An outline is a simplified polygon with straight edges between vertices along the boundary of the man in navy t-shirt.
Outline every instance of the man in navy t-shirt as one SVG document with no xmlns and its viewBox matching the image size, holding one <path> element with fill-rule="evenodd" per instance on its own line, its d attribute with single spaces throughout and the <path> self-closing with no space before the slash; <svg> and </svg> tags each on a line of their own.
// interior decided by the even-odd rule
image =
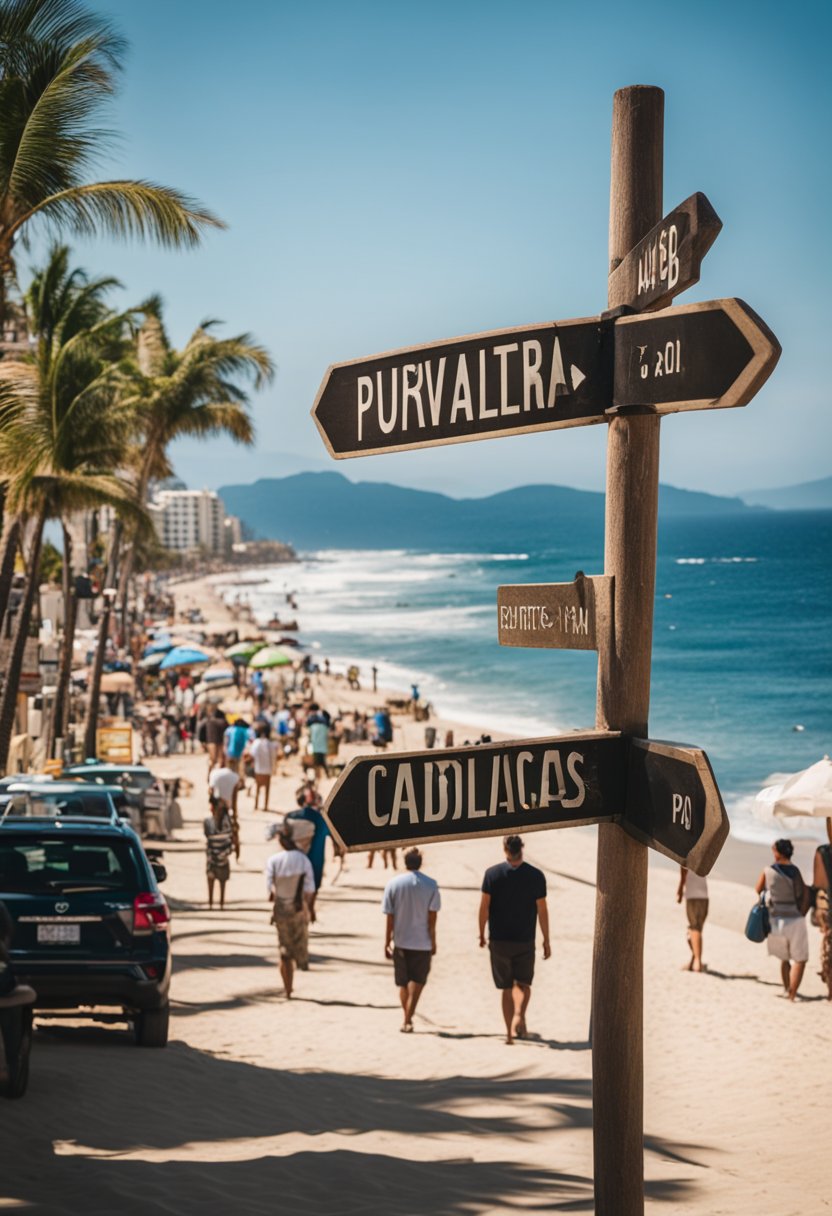
<svg viewBox="0 0 832 1216">
<path fill-rule="evenodd" d="M 530 999 L 534 972 L 536 924 L 539 920 L 543 939 L 543 958 L 548 959 L 551 954 L 548 917 L 546 880 L 543 872 L 523 861 L 523 841 L 518 835 L 509 835 L 502 840 L 507 861 L 489 868 L 484 875 L 479 915 L 480 947 L 486 946 L 485 930 L 488 925 L 492 973 L 495 985 L 502 992 L 502 1006 L 507 1032 L 506 1043 L 512 1044 L 515 1037 L 522 1038 L 527 1034 L 525 1018 Z"/>
</svg>

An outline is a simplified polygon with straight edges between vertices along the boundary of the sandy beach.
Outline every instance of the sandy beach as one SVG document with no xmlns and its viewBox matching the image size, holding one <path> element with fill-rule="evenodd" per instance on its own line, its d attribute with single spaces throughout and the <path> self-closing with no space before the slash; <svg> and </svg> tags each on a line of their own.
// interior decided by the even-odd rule
<svg viewBox="0 0 832 1216">
<path fill-rule="evenodd" d="M 151 762 L 160 776 L 187 776 L 195 790 L 182 804 L 186 824 L 165 847 L 175 953 L 170 1044 L 165 1051 L 137 1051 L 122 1027 L 44 1024 L 35 1037 L 29 1094 L 3 1114 L 28 1152 L 3 1162 L 2 1210 L 50 1214 L 281 1212 L 362 1216 L 464 1216 L 522 1211 L 592 1211 L 590 984 L 595 888 L 595 828 L 536 833 L 528 837 L 527 858 L 547 873 L 554 956 L 537 966 L 527 1040 L 507 1047 L 486 953 L 477 947 L 477 910 L 483 869 L 501 859 L 499 839 L 440 844 L 426 848 L 424 868 L 442 887 L 437 956 L 410 1035 L 401 1036 L 398 997 L 383 949 L 382 890 L 391 873 L 352 854 L 340 876 L 330 855 L 311 936 L 311 969 L 298 977 L 293 1001 L 281 996 L 275 935 L 265 896 L 266 826 L 291 806 L 300 773 L 297 758 L 281 766 L 270 797 L 274 812 L 253 812 L 251 796 L 240 797 L 242 855 L 232 867 L 226 911 L 207 911 L 204 872 L 205 756 L 176 755 Z M 731 843 L 714 873 L 705 939 L 706 974 L 680 970 L 687 959 L 684 912 L 675 901 L 677 871 L 655 854 L 651 859 L 646 947 L 645 1134 L 648 1212 L 786 1216 L 830 1207 L 827 1169 L 821 1149 L 826 1094 L 832 1081 L 832 1014 L 817 973 L 819 934 L 810 928 L 810 959 L 799 1003 L 780 1000 L 778 965 L 742 934 L 765 851 Z M 315 678 L 314 693 L 329 709 L 370 708 L 385 695 L 350 691 L 340 673 Z M 200 607 L 210 621 L 227 613 L 206 582 L 177 585 L 177 608 Z M 401 715 L 396 720 L 395 748 L 421 748 L 425 726 Z M 432 724 L 465 739 L 465 725 L 434 718 Z"/>
</svg>

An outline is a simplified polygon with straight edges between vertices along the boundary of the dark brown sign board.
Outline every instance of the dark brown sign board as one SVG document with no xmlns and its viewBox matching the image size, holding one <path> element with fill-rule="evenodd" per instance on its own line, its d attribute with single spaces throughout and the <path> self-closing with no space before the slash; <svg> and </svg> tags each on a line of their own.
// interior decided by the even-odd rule
<svg viewBox="0 0 832 1216">
<path fill-rule="evenodd" d="M 616 821 L 638 839 L 700 874 L 707 873 L 718 855 L 728 831 L 728 821 L 706 754 L 696 747 L 630 739 L 616 732 L 587 731 L 550 738 L 496 743 L 453 749 L 356 757 L 347 765 L 327 798 L 324 812 L 335 840 L 349 851 L 502 835 Z"/>
<path fill-rule="evenodd" d="M 713 772 L 705 752 L 699 748 L 661 741 L 632 739 L 629 756 L 626 809 L 622 825 L 630 835 L 699 874 L 707 875 L 717 858 L 729 833 L 729 822 Z"/>
<path fill-rule="evenodd" d="M 590 731 L 550 738 L 503 742 L 443 750 L 357 757 L 347 765 L 327 798 L 324 812 L 335 839 L 349 851 L 519 833 L 613 820 L 621 812 L 626 779 L 626 741 L 617 733 Z"/>
<path fill-rule="evenodd" d="M 775 367 L 782 349 L 774 335 L 752 309 L 741 300 L 729 298 L 667 309 L 646 315 L 622 317 L 615 322 L 615 364 L 613 408 L 637 405 L 650 406 L 661 414 L 690 410 L 744 406 L 755 396 Z"/>
<path fill-rule="evenodd" d="M 491 332 L 396 351 L 329 367 L 311 413 L 332 457 L 345 458 L 606 422 L 610 411 L 626 405 L 645 405 L 661 412 L 746 405 L 774 368 L 781 350 L 774 335 L 743 301 L 727 299 L 621 318 L 589 318 Z"/>
<path fill-rule="evenodd" d="M 329 367 L 311 412 L 331 456 L 339 458 L 460 442 L 603 421 L 612 391 L 612 346 L 602 341 L 607 330 L 596 317 L 487 332 L 404 349 Z"/>
<path fill-rule="evenodd" d="M 610 274 L 609 290 L 615 298 L 639 311 L 663 308 L 671 303 L 673 298 L 699 281 L 701 263 L 721 230 L 722 223 L 705 195 L 698 191 L 672 211 L 637 244 Z"/>
<path fill-rule="evenodd" d="M 500 645 L 522 647 L 594 650 L 607 638 L 612 624 L 612 578 L 608 576 L 586 576 L 579 572 L 572 583 L 504 585 L 497 590 L 498 636 Z"/>
</svg>

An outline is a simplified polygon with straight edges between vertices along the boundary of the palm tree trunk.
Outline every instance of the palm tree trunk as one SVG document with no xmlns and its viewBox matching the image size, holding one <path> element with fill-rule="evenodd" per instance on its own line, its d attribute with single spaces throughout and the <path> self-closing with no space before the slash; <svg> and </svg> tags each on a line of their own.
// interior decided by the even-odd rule
<svg viewBox="0 0 832 1216">
<path fill-rule="evenodd" d="M 26 641 L 39 582 L 41 544 L 47 509 L 43 506 L 37 514 L 30 558 L 29 572 L 25 585 L 23 599 L 19 608 L 0 700 L 0 772 L 5 773 L 12 736 Z"/>
<path fill-rule="evenodd" d="M 97 754 L 97 726 L 103 666 L 114 595 L 111 589 L 107 589 L 108 595 L 105 591 L 104 604 L 102 608 L 93 670 L 90 681 L 87 718 L 84 742 L 84 759 L 95 759 Z"/>
<path fill-rule="evenodd" d="M 20 524 L 17 516 L 5 516 L 4 521 L 2 539 L 0 543 L 0 637 L 4 636 L 4 623 L 13 579 L 16 556 L 20 533 Z"/>
<path fill-rule="evenodd" d="M 56 741 L 64 737 L 68 716 L 69 690 L 71 674 L 76 618 L 76 603 L 72 570 L 72 541 L 70 532 L 64 523 L 63 528 L 64 549 L 63 556 L 64 634 L 51 725 L 48 754 L 53 755 Z"/>
</svg>

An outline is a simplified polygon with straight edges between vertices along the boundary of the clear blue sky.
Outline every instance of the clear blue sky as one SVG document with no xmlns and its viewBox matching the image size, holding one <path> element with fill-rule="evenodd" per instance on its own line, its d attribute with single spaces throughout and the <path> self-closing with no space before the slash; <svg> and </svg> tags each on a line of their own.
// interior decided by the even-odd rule
<svg viewBox="0 0 832 1216">
<path fill-rule="evenodd" d="M 205 316 L 222 318 L 231 332 L 250 331 L 270 348 L 280 368 L 275 385 L 254 403 L 260 443 L 253 455 L 223 442 L 180 446 L 175 455 L 181 475 L 192 485 L 242 481 L 284 470 L 276 455 L 292 452 L 360 479 L 388 480 L 475 496 L 532 480 L 603 488 L 605 428 L 593 427 L 344 462 L 329 462 L 308 411 L 328 363 L 478 330 L 596 314 L 606 302 L 610 116 L 613 90 L 635 82 L 665 89 L 665 211 L 698 189 L 706 192 L 725 224 L 696 286 L 677 302 L 736 295 L 748 301 L 777 333 L 785 352 L 770 382 L 747 408 L 671 417 L 662 424 L 662 481 L 722 493 L 809 480 L 832 473 L 829 372 L 830 326 L 830 5 L 800 2 L 593 3 L 422 0 L 420 4 L 201 0 L 103 0 L 92 7 L 112 15 L 132 45 L 123 84 L 109 120 L 124 136 L 99 173 L 147 177 L 183 188 L 217 211 L 231 226 L 191 255 L 97 243 L 78 244 L 78 260 L 93 270 L 114 272 L 126 283 L 125 304 L 160 290 L 177 343 Z"/>
</svg>

